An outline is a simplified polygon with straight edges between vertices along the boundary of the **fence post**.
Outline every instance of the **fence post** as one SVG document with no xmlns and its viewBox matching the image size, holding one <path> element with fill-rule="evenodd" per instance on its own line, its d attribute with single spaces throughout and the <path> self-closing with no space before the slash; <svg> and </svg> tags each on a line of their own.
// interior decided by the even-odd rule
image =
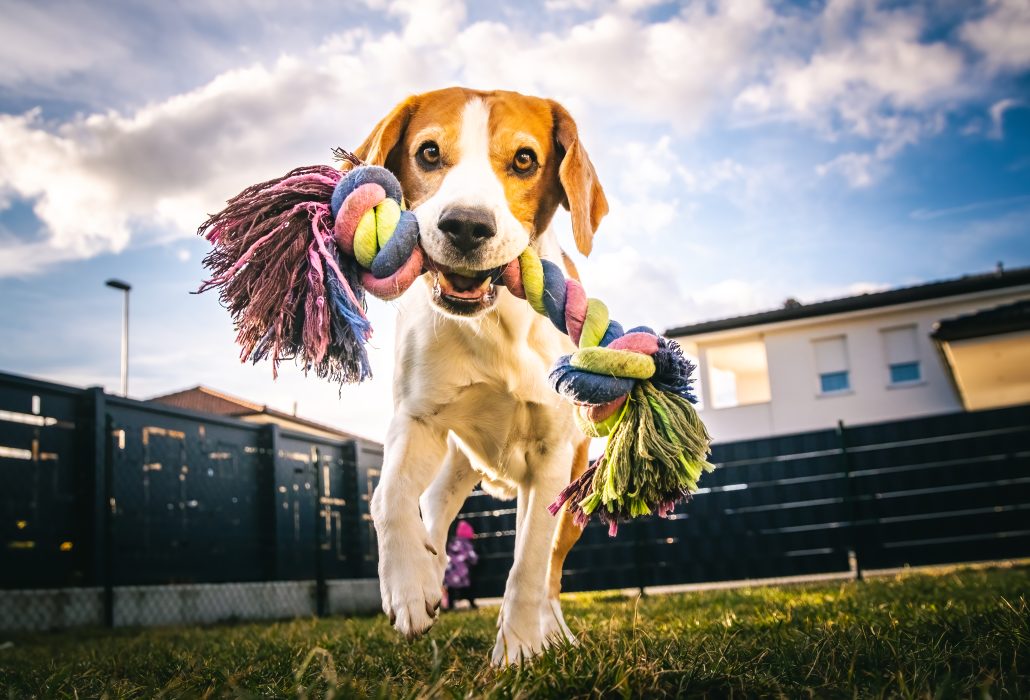
<svg viewBox="0 0 1030 700">
<path fill-rule="evenodd" d="M 101 589 L 103 624 L 108 627 L 113 627 L 113 586 L 111 528 L 112 471 L 113 449 L 112 435 L 113 429 L 112 419 L 107 411 L 106 395 L 101 387 L 91 387 L 83 391 L 83 397 L 88 435 L 82 436 L 88 449 L 84 467 L 92 474 L 90 499 L 92 504 L 88 511 L 91 515 L 92 573 L 92 583 Z"/>
<path fill-rule="evenodd" d="M 115 427 L 112 416 L 105 413 L 103 424 L 105 434 L 104 438 L 103 483 L 104 500 L 102 512 L 104 565 L 104 581 L 103 604 L 105 625 L 109 628 L 114 628 L 114 553 L 113 532 L 116 504 L 114 492 L 114 454 L 113 436 Z"/>
<path fill-rule="evenodd" d="M 265 573 L 266 581 L 280 580 L 284 578 L 284 568 L 281 564 L 279 546 L 279 524 L 280 512 L 277 495 L 278 481 L 277 465 L 279 446 L 279 426 L 273 422 L 262 427 L 259 437 L 259 455 L 264 459 L 261 469 L 261 512 L 265 520 L 258 534 L 264 550 L 266 563 Z"/>
<path fill-rule="evenodd" d="M 327 587 L 324 569 L 324 546 L 323 507 L 329 507 L 322 502 L 323 485 L 322 481 L 321 454 L 317 447 L 312 447 L 312 455 L 315 474 L 314 526 L 315 534 L 314 569 L 315 577 L 316 615 L 323 618 L 327 613 Z"/>
<path fill-rule="evenodd" d="M 854 556 L 855 579 L 859 581 L 863 580 L 863 576 L 861 563 L 860 528 L 858 521 L 858 511 L 851 471 L 851 460 L 848 449 L 845 426 L 842 420 L 838 420 L 837 431 L 840 453 L 845 476 L 845 499 L 847 515 L 849 522 L 848 528 L 851 550 L 850 554 Z"/>
<path fill-rule="evenodd" d="M 358 458 L 358 442 L 353 439 L 340 442 L 341 493 L 344 500 L 342 515 L 342 523 L 346 536 L 347 578 L 360 578 L 364 559 L 364 552 L 361 542 L 361 530 L 363 525 L 359 509 L 359 490 L 357 462 Z"/>
</svg>

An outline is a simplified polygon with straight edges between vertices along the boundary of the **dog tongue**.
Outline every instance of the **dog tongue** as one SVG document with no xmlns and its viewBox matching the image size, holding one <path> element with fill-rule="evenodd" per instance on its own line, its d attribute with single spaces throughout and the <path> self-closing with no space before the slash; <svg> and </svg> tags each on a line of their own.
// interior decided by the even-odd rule
<svg viewBox="0 0 1030 700">
<path fill-rule="evenodd" d="M 448 296 L 467 299 L 475 299 L 483 296 L 489 285 L 489 277 L 476 278 L 468 277 L 451 272 L 447 272 L 440 275 L 440 281 L 443 293 Z"/>
</svg>

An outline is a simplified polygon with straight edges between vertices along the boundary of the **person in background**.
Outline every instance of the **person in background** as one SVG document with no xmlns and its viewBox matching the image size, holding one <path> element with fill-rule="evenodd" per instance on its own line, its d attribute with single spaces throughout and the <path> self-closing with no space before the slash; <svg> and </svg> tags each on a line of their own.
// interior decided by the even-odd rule
<svg viewBox="0 0 1030 700">
<path fill-rule="evenodd" d="M 444 577 L 444 584 L 447 590 L 445 609 L 453 609 L 457 601 L 461 599 L 467 600 L 473 609 L 478 608 L 472 595 L 471 580 L 471 567 L 477 563 L 478 556 L 472 543 L 475 534 L 471 525 L 463 520 L 458 522 L 454 536 L 449 540 L 446 549 L 449 558 Z"/>
</svg>

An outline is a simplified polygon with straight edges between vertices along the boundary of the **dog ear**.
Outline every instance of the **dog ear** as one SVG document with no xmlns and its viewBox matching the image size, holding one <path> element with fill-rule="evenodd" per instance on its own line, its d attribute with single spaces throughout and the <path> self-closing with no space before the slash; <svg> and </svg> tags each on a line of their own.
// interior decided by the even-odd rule
<svg viewBox="0 0 1030 700">
<path fill-rule="evenodd" d="M 571 212 L 573 232 L 577 247 L 582 254 L 587 255 L 591 252 L 593 236 L 602 218 L 608 213 L 609 207 L 595 170 L 579 139 L 576 123 L 565 109 L 558 102 L 550 101 L 553 118 L 554 137 L 559 147 L 559 153 L 562 157 L 559 169 L 559 181 L 563 192 L 562 205 Z"/>
<path fill-rule="evenodd" d="M 398 160 L 400 154 L 396 152 L 415 107 L 415 97 L 408 97 L 394 108 L 389 114 L 378 123 L 366 139 L 355 151 L 355 155 L 369 165 L 376 165 L 385 167 L 399 176 L 398 169 L 399 165 Z"/>
</svg>

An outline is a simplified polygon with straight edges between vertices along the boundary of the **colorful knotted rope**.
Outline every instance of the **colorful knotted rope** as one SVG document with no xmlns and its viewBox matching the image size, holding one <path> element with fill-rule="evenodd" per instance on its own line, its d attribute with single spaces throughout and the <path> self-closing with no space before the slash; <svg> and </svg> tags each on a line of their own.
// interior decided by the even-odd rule
<svg viewBox="0 0 1030 700">
<path fill-rule="evenodd" d="M 364 346 L 372 330 L 365 316 L 364 290 L 382 299 L 395 299 L 410 287 L 426 267 L 415 216 L 405 209 L 400 184 L 388 169 L 363 165 L 345 174 L 324 165 L 296 169 L 282 178 L 252 186 L 233 199 L 223 211 L 209 218 L 198 231 L 216 246 L 204 261 L 214 274 L 199 291 L 217 286 L 236 323 L 243 359 L 273 358 L 273 372 L 280 359 L 296 357 L 305 369 L 344 382 L 358 382 L 371 375 Z M 580 350 L 559 360 L 549 375 L 554 389 L 576 404 L 576 421 L 587 436 L 608 438 L 604 455 L 560 494 L 550 509 L 555 514 L 565 502 L 581 526 L 596 513 L 615 535 L 618 520 L 656 512 L 663 517 L 696 489 L 701 472 L 713 468 L 707 461 L 709 437 L 693 406 L 692 366 L 676 343 L 643 326 L 624 331 L 601 301 L 588 298 L 578 280 L 565 278 L 560 268 L 528 248 L 500 272 L 497 280 L 571 338 Z"/>
</svg>

